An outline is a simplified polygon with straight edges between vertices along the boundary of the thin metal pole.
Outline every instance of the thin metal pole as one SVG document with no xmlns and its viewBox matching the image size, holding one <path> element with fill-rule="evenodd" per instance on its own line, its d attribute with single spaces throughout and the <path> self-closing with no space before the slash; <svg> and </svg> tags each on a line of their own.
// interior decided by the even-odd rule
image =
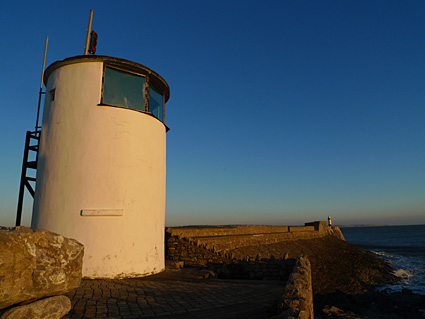
<svg viewBox="0 0 425 319">
<path fill-rule="evenodd" d="M 44 74 L 44 70 L 45 66 L 46 58 L 48 43 L 48 36 L 46 36 L 45 48 L 44 53 L 43 65 L 41 78 L 40 89 L 42 89 L 43 85 Z"/>
<path fill-rule="evenodd" d="M 88 53 L 89 41 L 91 29 L 93 13 L 93 10 L 90 10 L 90 16 L 89 23 L 87 31 L 85 47 L 84 51 L 84 55 L 87 55 Z"/>
<path fill-rule="evenodd" d="M 43 65 L 42 70 L 40 87 L 39 96 L 37 113 L 35 130 L 37 133 L 38 128 L 39 128 L 38 126 L 40 110 L 41 101 L 41 97 L 43 93 L 42 90 L 43 87 L 44 73 L 46 58 L 48 42 L 48 36 L 46 36 L 45 48 L 44 53 Z"/>
</svg>

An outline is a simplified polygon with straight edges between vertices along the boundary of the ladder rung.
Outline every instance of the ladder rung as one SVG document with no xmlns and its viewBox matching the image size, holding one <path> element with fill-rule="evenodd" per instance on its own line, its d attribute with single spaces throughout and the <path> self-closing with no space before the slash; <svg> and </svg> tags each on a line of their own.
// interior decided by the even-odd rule
<svg viewBox="0 0 425 319">
<path fill-rule="evenodd" d="M 35 183 L 36 179 L 35 177 L 27 177 L 25 178 L 29 181 L 34 181 Z"/>
<path fill-rule="evenodd" d="M 29 168 L 36 169 L 37 167 L 37 161 L 30 161 L 28 162 L 27 162 L 26 166 Z"/>
<path fill-rule="evenodd" d="M 29 149 L 33 151 L 38 151 L 38 145 L 32 145 L 28 147 L 30 148 Z"/>
<path fill-rule="evenodd" d="M 30 137 L 30 138 L 34 139 L 39 140 L 40 135 L 40 131 L 35 131 L 37 132 L 31 132 Z"/>
</svg>

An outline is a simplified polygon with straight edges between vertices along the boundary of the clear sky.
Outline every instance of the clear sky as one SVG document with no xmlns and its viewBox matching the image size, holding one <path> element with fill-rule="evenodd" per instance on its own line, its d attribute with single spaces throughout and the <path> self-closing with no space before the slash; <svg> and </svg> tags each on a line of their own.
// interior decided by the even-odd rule
<svg viewBox="0 0 425 319">
<path fill-rule="evenodd" d="M 94 9 L 93 28 L 99 35 L 97 53 L 131 60 L 148 66 L 166 79 L 171 89 L 171 97 L 166 106 L 166 123 L 171 129 L 167 134 L 167 196 L 166 225 L 209 224 L 269 224 L 296 225 L 315 220 L 324 220 L 331 215 L 335 224 L 425 224 L 425 1 L 419 1 L 187 1 L 105 1 L 1 1 L 0 6 L 1 51 L 2 71 L 0 77 L 2 100 L 1 107 L 0 162 L 0 225 L 14 226 L 24 144 L 25 132 L 34 128 L 46 34 L 49 38 L 46 66 L 64 58 L 83 54 L 90 9 Z M 26 200 L 23 224 L 30 225 L 31 201 Z"/>
</svg>

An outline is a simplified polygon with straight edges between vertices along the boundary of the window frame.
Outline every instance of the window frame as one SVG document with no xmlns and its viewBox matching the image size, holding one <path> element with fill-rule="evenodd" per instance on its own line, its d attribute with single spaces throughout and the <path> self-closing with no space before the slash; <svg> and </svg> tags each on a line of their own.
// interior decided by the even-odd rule
<svg viewBox="0 0 425 319">
<path fill-rule="evenodd" d="M 101 94 L 99 106 L 105 106 L 121 108 L 138 112 L 144 113 L 150 115 L 155 118 L 161 122 L 165 125 L 165 94 L 160 92 L 153 83 L 152 85 L 155 87 L 155 91 L 161 95 L 162 95 L 162 110 L 163 108 L 162 120 L 155 116 L 153 113 L 149 112 L 149 104 L 150 82 L 150 78 L 149 74 L 145 74 L 137 72 L 106 63 L 103 63 L 102 77 L 101 90 Z M 145 81 L 144 89 L 142 93 L 144 100 L 144 111 L 138 109 L 130 108 L 123 106 L 106 103 L 104 101 L 105 74 L 106 68 L 118 70 L 123 72 L 140 76 L 144 77 Z"/>
</svg>

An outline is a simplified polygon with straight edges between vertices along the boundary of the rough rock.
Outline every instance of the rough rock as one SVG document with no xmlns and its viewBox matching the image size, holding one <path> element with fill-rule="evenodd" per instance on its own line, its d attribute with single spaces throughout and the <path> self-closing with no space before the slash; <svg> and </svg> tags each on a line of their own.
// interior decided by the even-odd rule
<svg viewBox="0 0 425 319">
<path fill-rule="evenodd" d="M 49 296 L 62 294 L 78 287 L 81 281 L 84 246 L 74 239 L 69 239 L 57 234 L 42 230 L 34 231 L 26 227 L 17 227 L 13 229 L 0 228 L 0 309 L 27 300 L 34 300 Z"/>
<path fill-rule="evenodd" d="M 171 268 L 174 269 L 183 269 L 184 267 L 184 261 L 173 261 L 171 264 Z"/>
<path fill-rule="evenodd" d="M 342 310 L 336 307 L 327 305 L 323 310 L 323 313 L 329 317 L 329 318 L 342 319 L 361 319 L 364 317 L 359 317 L 359 316 L 349 311 L 345 312 Z"/>
<path fill-rule="evenodd" d="M 71 302 L 69 298 L 65 296 L 61 295 L 47 298 L 25 305 L 12 308 L 3 314 L 0 319 L 18 319 L 27 318 L 36 319 L 40 318 L 45 319 L 59 319 L 66 315 L 71 309 Z"/>
<path fill-rule="evenodd" d="M 392 292 L 388 289 L 381 291 L 372 289 L 367 292 L 359 294 L 353 295 L 346 294 L 339 292 L 325 296 L 318 296 L 315 299 L 315 315 L 317 312 L 317 318 L 348 319 L 368 318 L 391 319 L 425 319 L 425 295 L 419 295 L 405 289 L 397 292 Z"/>
<path fill-rule="evenodd" d="M 217 274 L 213 271 L 212 270 L 208 270 L 202 277 L 202 279 L 215 279 L 217 278 Z"/>
<path fill-rule="evenodd" d="M 282 299 L 279 303 L 279 307 L 278 312 L 280 313 L 279 318 L 287 318 L 312 319 L 314 318 L 313 307 L 313 298 L 311 272 L 311 265 L 308 259 L 304 257 L 299 257 L 286 285 Z"/>
</svg>

